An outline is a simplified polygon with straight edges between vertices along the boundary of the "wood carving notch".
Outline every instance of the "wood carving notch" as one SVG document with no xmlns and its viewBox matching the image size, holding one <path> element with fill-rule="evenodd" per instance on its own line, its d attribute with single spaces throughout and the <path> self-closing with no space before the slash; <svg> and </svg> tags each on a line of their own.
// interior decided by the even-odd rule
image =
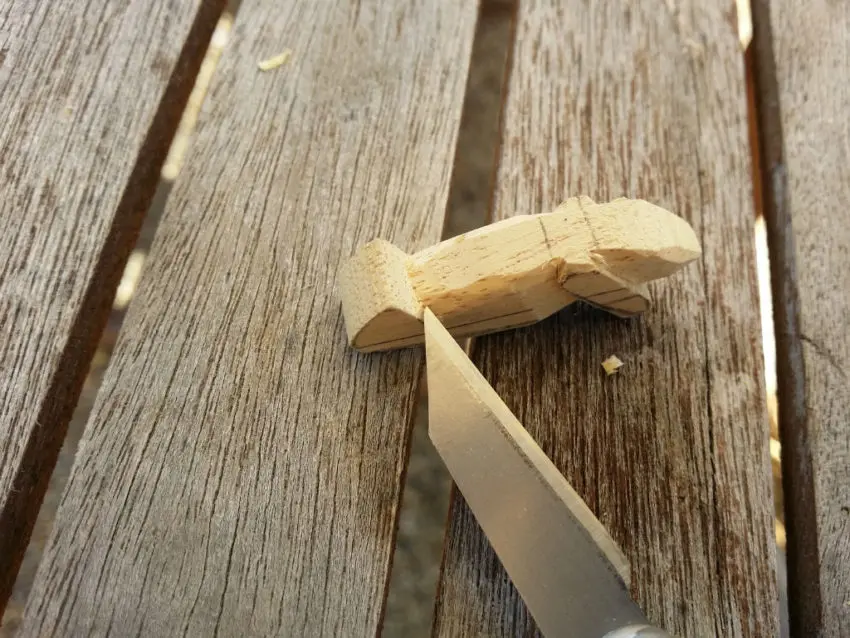
<svg viewBox="0 0 850 638">
<path fill-rule="evenodd" d="M 701 252 L 695 232 L 685 220 L 647 201 L 621 198 L 599 205 L 585 196 L 568 199 L 551 213 L 513 217 L 447 240 L 410 256 L 386 241 L 377 239 L 361 247 L 342 269 L 339 285 L 349 344 L 364 353 L 402 347 L 424 342 L 423 311 L 429 307 L 454 336 L 480 335 L 535 323 L 579 299 L 625 318 L 649 308 L 647 282 L 670 275 L 698 257 Z"/>
</svg>

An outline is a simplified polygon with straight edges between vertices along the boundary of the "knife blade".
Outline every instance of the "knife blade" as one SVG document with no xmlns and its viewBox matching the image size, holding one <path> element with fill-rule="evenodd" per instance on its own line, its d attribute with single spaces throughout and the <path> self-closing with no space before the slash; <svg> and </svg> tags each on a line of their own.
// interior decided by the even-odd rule
<svg viewBox="0 0 850 638">
<path fill-rule="evenodd" d="M 426 308 L 424 315 L 429 403 L 429 435 L 457 485 L 542 632 L 547 636 L 573 636 L 590 638 L 669 635 L 649 626 L 644 614 L 628 593 L 629 570 L 627 560 L 601 523 L 531 437 L 432 312 Z"/>
</svg>

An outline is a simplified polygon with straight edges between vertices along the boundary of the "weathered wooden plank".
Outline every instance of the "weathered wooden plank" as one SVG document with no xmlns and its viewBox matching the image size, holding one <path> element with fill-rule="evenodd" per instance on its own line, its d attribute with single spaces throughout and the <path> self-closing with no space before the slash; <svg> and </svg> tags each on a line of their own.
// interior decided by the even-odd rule
<svg viewBox="0 0 850 638">
<path fill-rule="evenodd" d="M 681 214 L 696 228 L 705 253 L 700 264 L 651 287 L 656 304 L 640 320 L 624 321 L 587 308 L 564 312 L 536 326 L 480 339 L 474 357 L 484 374 L 613 535 L 631 561 L 632 592 L 653 621 L 679 636 L 774 636 L 777 628 L 768 446 L 752 231 L 753 217 L 742 58 L 733 18 L 716 4 L 696 2 L 596 3 L 531 0 L 520 4 L 505 106 L 503 139 L 495 198 L 495 219 L 549 210 L 566 196 L 586 194 L 600 202 L 622 195 L 644 198 Z M 456 495 L 452 508 L 435 629 L 436 635 L 527 635 L 536 631 L 530 617 L 461 497 Z M 607 378 L 599 363 L 614 353 L 627 363 L 618 375 Z"/>
<path fill-rule="evenodd" d="M 121 271 L 157 182 L 158 173 L 223 3 L 110 2 L 102 3 L 68 1 L 44 3 L 16 0 L 0 5 L 0 235 L 0 613 L 5 605 L 91 358 L 111 304 Z"/>
<path fill-rule="evenodd" d="M 773 277 L 774 314 L 776 322 L 778 389 L 787 534 L 790 621 L 794 636 L 850 636 L 850 386 L 845 362 L 850 361 L 847 318 L 850 313 L 850 215 L 850 171 L 847 154 L 850 147 L 850 4 L 843 2 L 820 1 L 805 3 L 760 0 L 754 4 L 756 59 L 765 209 Z"/>
<path fill-rule="evenodd" d="M 246 2 L 240 10 L 199 121 L 197 138 L 170 199 L 87 430 L 26 613 L 23 635 L 108 633 L 166 635 L 369 635 L 378 631 L 422 351 L 363 357 L 347 347 L 335 282 L 340 264 L 364 242 L 379 235 L 411 250 L 435 243 L 441 230 L 476 15 L 473 3 L 322 2 Z M 291 61 L 272 72 L 258 71 L 257 61 L 291 48 Z"/>
</svg>

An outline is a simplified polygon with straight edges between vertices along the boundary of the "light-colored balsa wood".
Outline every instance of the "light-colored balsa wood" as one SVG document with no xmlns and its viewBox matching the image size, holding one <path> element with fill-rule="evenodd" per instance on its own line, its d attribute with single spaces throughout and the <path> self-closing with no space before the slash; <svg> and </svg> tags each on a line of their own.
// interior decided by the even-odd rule
<svg viewBox="0 0 850 638">
<path fill-rule="evenodd" d="M 342 269 L 340 291 L 350 345 L 362 351 L 384 350 L 423 342 L 423 309 L 429 307 L 454 336 L 477 335 L 535 323 L 579 299 L 626 318 L 646 310 L 650 300 L 645 283 L 671 274 L 700 255 L 699 242 L 688 222 L 666 210 L 645 201 L 621 198 L 599 205 L 587 197 L 569 198 L 551 213 L 516 216 L 448 240 L 410 256 L 383 240 L 375 240 L 362 247 Z"/>
</svg>

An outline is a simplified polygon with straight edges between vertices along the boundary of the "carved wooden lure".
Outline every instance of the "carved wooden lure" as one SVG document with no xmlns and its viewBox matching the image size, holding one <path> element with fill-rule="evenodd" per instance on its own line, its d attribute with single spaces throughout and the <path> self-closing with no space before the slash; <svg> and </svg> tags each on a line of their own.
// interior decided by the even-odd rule
<svg viewBox="0 0 850 638">
<path fill-rule="evenodd" d="M 599 205 L 585 196 L 567 200 L 551 213 L 518 216 L 466 233 L 409 256 L 385 240 L 376 239 L 359 249 L 343 268 L 339 285 L 349 343 L 356 349 L 367 352 L 401 347 L 424 342 L 423 313 L 429 307 L 452 334 L 459 337 L 499 331 L 535 323 L 577 300 L 582 300 L 623 317 L 632 316 L 648 308 L 649 296 L 645 283 L 671 274 L 701 255 L 697 236 L 685 220 L 664 209 L 642 200 L 620 199 Z"/>
</svg>

